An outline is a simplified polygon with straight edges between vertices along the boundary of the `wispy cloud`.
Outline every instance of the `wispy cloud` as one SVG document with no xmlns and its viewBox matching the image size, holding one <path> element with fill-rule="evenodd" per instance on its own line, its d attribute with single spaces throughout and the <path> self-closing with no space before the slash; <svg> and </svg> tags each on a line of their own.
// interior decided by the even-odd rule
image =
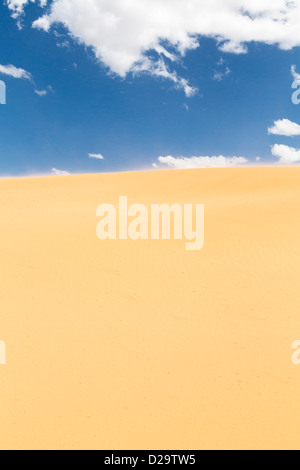
<svg viewBox="0 0 300 470">
<path fill-rule="evenodd" d="M 104 159 L 103 155 L 99 154 L 94 154 L 90 153 L 89 156 L 90 159 L 93 159 L 104 160 Z"/>
<path fill-rule="evenodd" d="M 47 95 L 48 93 L 48 91 L 46 90 L 35 90 L 35 92 L 38 96 L 43 97 Z"/>
<path fill-rule="evenodd" d="M 272 135 L 278 135 L 291 137 L 300 135 L 300 125 L 291 121 L 287 119 L 282 119 L 274 122 L 274 125 L 268 129 L 268 133 Z"/>
<path fill-rule="evenodd" d="M 34 91 L 38 96 L 43 97 L 47 96 L 49 93 L 53 93 L 54 91 L 52 87 L 50 86 L 48 86 L 47 89 L 41 90 L 39 90 L 35 89 Z"/>
<path fill-rule="evenodd" d="M 187 79 L 181 77 L 174 71 L 171 72 L 166 64 L 162 58 L 156 61 L 145 57 L 140 62 L 133 65 L 130 71 L 135 75 L 141 73 L 147 73 L 154 76 L 172 81 L 177 89 L 182 89 L 184 92 L 187 98 L 190 98 L 196 94 L 197 94 L 198 90 L 197 88 L 190 85 Z"/>
<path fill-rule="evenodd" d="M 70 175 L 70 173 L 66 171 L 57 169 L 56 168 L 52 168 L 51 174 L 54 176 L 65 176 Z"/>
<path fill-rule="evenodd" d="M 14 65 L 0 65 L 0 74 L 3 74 L 11 77 L 17 79 L 23 79 L 32 81 L 32 75 L 24 69 L 15 67 Z"/>
<path fill-rule="evenodd" d="M 36 86 L 35 82 L 31 73 L 23 69 L 10 64 L 11 65 L 0 65 L 0 74 L 8 76 L 15 79 L 21 79 L 30 81 L 34 87 Z M 42 90 L 36 89 L 34 89 L 34 91 L 38 96 L 43 97 L 50 93 L 54 92 L 53 88 L 50 86 L 48 86 L 47 89 Z"/>
<path fill-rule="evenodd" d="M 215 71 L 214 74 L 213 79 L 217 81 L 222 81 L 231 74 L 231 70 L 227 67 L 226 67 L 225 71 Z"/>
<path fill-rule="evenodd" d="M 249 161 L 244 157 L 240 157 L 236 156 L 230 157 L 221 156 L 212 156 L 184 157 L 162 156 L 158 158 L 158 164 L 156 163 L 153 164 L 154 168 L 165 167 L 175 169 L 185 169 L 208 168 L 216 168 L 231 167 L 241 165 L 246 163 Z"/>
</svg>

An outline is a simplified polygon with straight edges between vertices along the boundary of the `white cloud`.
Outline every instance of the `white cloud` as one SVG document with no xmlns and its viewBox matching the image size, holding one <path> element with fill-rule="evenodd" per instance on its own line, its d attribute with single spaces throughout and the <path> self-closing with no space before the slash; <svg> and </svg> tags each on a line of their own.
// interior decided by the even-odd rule
<svg viewBox="0 0 300 470">
<path fill-rule="evenodd" d="M 272 147 L 272 155 L 278 158 L 278 163 L 281 164 L 286 165 L 290 165 L 298 163 L 300 163 L 300 150 L 295 148 L 284 145 L 279 145 L 277 144 Z"/>
<path fill-rule="evenodd" d="M 30 73 L 25 70 L 21 68 L 18 68 L 13 65 L 0 65 L 0 74 L 2 74 L 18 79 L 23 79 L 32 80 L 32 77 Z"/>
<path fill-rule="evenodd" d="M 254 41 L 271 45 L 278 45 L 282 49 L 287 50 L 300 45 L 300 0 L 192 0 L 186 1 L 178 0 L 54 0 L 48 10 L 34 22 L 34 27 L 49 31 L 52 25 L 64 25 L 70 35 L 78 42 L 93 49 L 95 56 L 105 64 L 111 71 L 124 77 L 131 72 L 137 72 L 142 62 L 142 71 L 171 80 L 190 97 L 196 92 L 187 79 L 179 77 L 166 66 L 166 71 L 160 61 L 173 63 L 181 58 L 187 51 L 199 47 L 199 37 L 210 37 L 215 38 L 221 51 L 228 53 L 241 54 L 247 53 L 247 44 Z M 25 5 L 38 0 L 7 0 L 8 5 L 14 16 L 18 17 L 24 10 Z M 146 55 L 150 51 L 156 51 L 158 59 Z M 42 0 L 42 6 L 47 1 Z"/>
<path fill-rule="evenodd" d="M 186 97 L 190 98 L 195 95 L 198 91 L 196 87 L 190 86 L 188 80 L 178 76 L 177 72 L 171 72 L 168 67 L 162 59 L 154 61 L 145 56 L 140 62 L 132 66 L 131 71 L 134 74 L 145 72 L 149 73 L 153 76 L 171 80 L 175 84 L 176 88 L 181 89 L 185 92 Z"/>
<path fill-rule="evenodd" d="M 54 176 L 65 176 L 70 175 L 70 173 L 66 171 L 61 170 L 54 168 L 52 168 L 51 174 Z"/>
<path fill-rule="evenodd" d="M 104 160 L 104 159 L 103 155 L 99 154 L 89 154 L 89 158 L 93 159 Z"/>
<path fill-rule="evenodd" d="M 283 119 L 274 122 L 274 126 L 268 129 L 268 133 L 274 135 L 279 135 L 291 137 L 300 135 L 300 125 L 291 121 L 287 119 Z"/>
<path fill-rule="evenodd" d="M 226 71 L 215 71 L 213 78 L 214 80 L 218 81 L 222 81 L 227 77 L 230 75 L 231 71 L 227 66 L 225 70 Z"/>
<path fill-rule="evenodd" d="M 243 164 L 247 163 L 249 161 L 244 157 L 226 157 L 221 155 L 222 156 L 210 156 L 189 157 L 191 158 L 184 157 L 162 156 L 158 158 L 158 161 L 161 166 L 170 168 L 175 169 L 184 169 L 207 168 L 220 168 L 237 166 Z M 160 166 L 156 163 L 153 163 L 154 168 L 158 168 Z"/>
<path fill-rule="evenodd" d="M 7 0 L 7 4 L 9 8 L 12 12 L 12 16 L 16 18 L 20 16 L 23 12 L 24 11 L 24 7 L 30 2 L 34 3 L 37 1 L 35 0 Z M 38 3 L 39 3 L 41 7 L 45 7 L 47 4 L 47 0 L 39 0 Z"/>
<path fill-rule="evenodd" d="M 33 80 L 32 74 L 21 68 L 18 68 L 13 65 L 0 65 L 0 75 L 2 74 L 11 77 L 15 79 L 20 79 L 29 80 L 35 88 L 34 78 Z M 48 86 L 47 89 L 43 90 L 34 89 L 34 91 L 38 96 L 42 97 L 46 96 L 49 92 L 54 92 L 53 88 L 50 86 Z"/>
<path fill-rule="evenodd" d="M 12 16 L 16 18 L 23 13 L 24 8 L 25 6 L 28 2 L 28 0 L 7 0 L 7 3 L 9 8 L 12 12 Z M 33 1 L 35 0 L 30 0 Z"/>
<path fill-rule="evenodd" d="M 49 93 L 53 93 L 54 91 L 52 87 L 50 86 L 48 86 L 47 89 L 43 90 L 39 90 L 35 89 L 34 91 L 38 96 L 43 97 L 47 96 Z"/>
<path fill-rule="evenodd" d="M 223 52 L 226 53 L 231 53 L 240 55 L 241 54 L 246 54 L 248 51 L 248 49 L 246 45 L 232 41 L 227 41 L 221 45 L 219 49 Z"/>
<path fill-rule="evenodd" d="M 35 90 L 35 92 L 38 96 L 43 97 L 47 95 L 48 93 L 48 91 L 46 90 Z"/>
</svg>

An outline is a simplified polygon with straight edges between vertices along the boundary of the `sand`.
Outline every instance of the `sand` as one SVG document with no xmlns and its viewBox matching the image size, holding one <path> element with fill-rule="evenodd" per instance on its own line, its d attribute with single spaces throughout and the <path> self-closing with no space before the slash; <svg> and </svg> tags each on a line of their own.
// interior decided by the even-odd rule
<svg viewBox="0 0 300 470">
<path fill-rule="evenodd" d="M 5 341 L 7 352 L 6 365 L 0 365 L 0 449 L 178 449 L 300 449 L 300 366 L 293 365 L 291 344 L 300 338 L 300 168 L 241 168 L 231 169 L 151 172 L 43 178 L 6 179 L 0 180 L 0 260 L 0 340 Z M 205 203 L 205 245 L 203 251 L 187 252 L 182 241 L 99 241 L 96 236 L 96 208 L 103 203 L 116 203 L 120 195 L 127 195 L 130 203 Z"/>
</svg>

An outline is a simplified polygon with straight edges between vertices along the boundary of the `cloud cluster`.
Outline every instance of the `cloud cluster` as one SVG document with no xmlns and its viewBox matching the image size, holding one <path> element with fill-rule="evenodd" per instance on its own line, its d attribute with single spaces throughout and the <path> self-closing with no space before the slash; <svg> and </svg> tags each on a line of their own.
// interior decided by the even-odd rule
<svg viewBox="0 0 300 470">
<path fill-rule="evenodd" d="M 158 158 L 159 165 L 156 163 L 153 164 L 154 168 L 158 168 L 160 166 L 169 168 L 174 169 L 185 169 L 208 168 L 220 168 L 231 167 L 241 165 L 246 163 L 249 161 L 244 157 L 227 157 L 220 155 L 222 156 L 207 156 L 189 157 L 191 158 L 184 157 L 162 156 Z"/>
<path fill-rule="evenodd" d="M 79 43 L 93 50 L 95 55 L 110 71 L 124 78 L 129 73 L 136 74 L 145 73 L 171 81 L 175 87 L 184 91 L 187 98 L 195 95 L 198 91 L 189 81 L 178 74 L 176 67 L 188 51 L 198 48 L 202 37 L 215 38 L 219 49 L 224 53 L 246 54 L 250 43 L 254 41 L 265 44 L 278 46 L 285 51 L 300 45 L 300 0 L 134 0 L 48 0 L 6 0 L 12 15 L 19 21 L 29 3 L 38 3 L 45 11 L 33 22 L 33 27 L 48 32 L 57 26 L 64 26 L 69 36 Z M 245 157 L 225 157 L 221 155 L 209 157 L 160 157 L 155 165 L 171 168 L 199 168 L 232 166 L 248 163 Z M 275 144 L 272 148 L 272 153 L 281 164 L 300 163 L 300 150 L 284 145 Z M 275 121 L 268 134 L 292 137 L 300 135 L 300 125 L 285 119 Z M 0 72 L 15 78 L 32 79 L 30 73 L 12 66 L 0 66 Z M 231 72 L 227 69 L 215 72 L 215 80 L 221 80 Z M 300 76 L 293 65 L 292 72 L 295 88 L 300 82 Z M 90 158 L 102 159 L 102 155 L 90 154 Z M 36 91 L 41 97 L 45 95 L 46 90 Z"/>
<path fill-rule="evenodd" d="M 63 25 L 71 36 L 81 44 L 92 48 L 97 58 L 103 62 L 112 72 L 124 77 L 130 72 L 145 71 L 153 75 L 170 79 L 191 97 L 196 91 L 186 79 L 180 77 L 170 67 L 172 63 L 179 60 L 189 50 L 198 48 L 200 36 L 215 38 L 221 51 L 228 53 L 242 54 L 247 52 L 247 44 L 253 41 L 276 45 L 287 50 L 300 45 L 300 0 L 181 0 L 53 0 L 42 15 L 34 23 L 34 27 L 47 31 L 54 25 Z M 39 0 L 7 0 L 8 7 L 16 18 L 23 14 L 25 5 Z M 42 7 L 46 7 L 46 0 L 38 1 Z"/>
</svg>

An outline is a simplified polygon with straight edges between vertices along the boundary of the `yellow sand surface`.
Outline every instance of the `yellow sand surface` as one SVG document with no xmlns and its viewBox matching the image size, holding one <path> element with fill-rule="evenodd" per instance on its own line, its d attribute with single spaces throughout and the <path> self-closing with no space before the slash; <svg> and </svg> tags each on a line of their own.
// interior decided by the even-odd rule
<svg viewBox="0 0 300 470">
<path fill-rule="evenodd" d="M 300 367 L 292 364 L 292 343 L 300 337 L 300 168 L 237 168 L 231 169 L 149 172 L 99 175 L 13 179 L 0 180 L 0 339 L 6 343 L 8 364 L 0 366 L 0 449 L 152 449 L 156 450 L 225 449 L 300 449 Z M 205 248 L 201 251 L 185 252 L 184 241 L 100 241 L 96 236 L 96 208 L 103 203 L 117 204 L 120 195 L 128 196 L 128 204 L 181 203 L 205 204 Z"/>
</svg>

